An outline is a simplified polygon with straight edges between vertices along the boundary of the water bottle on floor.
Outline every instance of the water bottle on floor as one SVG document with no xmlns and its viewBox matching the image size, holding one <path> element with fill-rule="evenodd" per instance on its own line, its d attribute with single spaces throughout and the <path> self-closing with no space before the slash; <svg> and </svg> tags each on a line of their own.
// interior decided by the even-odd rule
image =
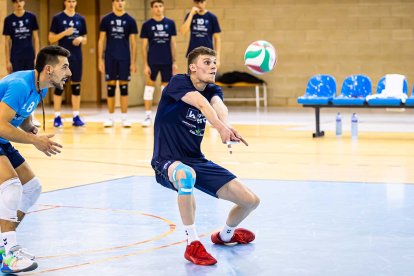
<svg viewBox="0 0 414 276">
<path fill-rule="evenodd" d="M 341 136 L 342 134 L 342 115 L 338 112 L 336 116 L 336 134 L 337 136 Z"/>
<path fill-rule="evenodd" d="M 353 113 L 351 119 L 351 137 L 353 138 L 357 138 L 358 136 L 358 118 L 356 114 L 357 113 Z"/>
</svg>

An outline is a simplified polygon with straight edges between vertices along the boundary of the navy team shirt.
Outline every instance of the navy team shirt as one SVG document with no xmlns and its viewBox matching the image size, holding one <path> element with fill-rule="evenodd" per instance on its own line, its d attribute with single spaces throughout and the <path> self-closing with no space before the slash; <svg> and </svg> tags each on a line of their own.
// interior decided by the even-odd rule
<svg viewBox="0 0 414 276">
<path fill-rule="evenodd" d="M 78 46 L 73 45 L 72 43 L 75 38 L 86 35 L 87 33 L 86 23 L 84 17 L 77 13 L 73 16 L 69 16 L 64 12 L 60 12 L 53 17 L 51 26 L 49 31 L 56 34 L 60 33 L 71 27 L 75 28 L 74 29 L 74 33 L 72 35 L 64 37 L 58 41 L 58 45 L 65 48 L 71 52 L 70 60 L 82 60 L 81 44 Z"/>
<path fill-rule="evenodd" d="M 41 99 L 45 97 L 48 91 L 48 88 L 41 90 L 39 94 L 36 87 L 35 74 L 35 70 L 29 70 L 25 71 L 19 71 L 8 75 L 0 80 L 0 101 L 5 103 L 16 112 L 15 116 L 10 123 L 17 128 L 28 117 L 29 117 L 37 106 Z M 8 143 L 8 140 L 0 137 L 0 143 L 3 144 Z"/>
<path fill-rule="evenodd" d="M 204 15 L 199 15 L 198 13 L 193 16 L 192 21 L 190 27 L 190 32 L 191 32 L 189 45 L 186 56 L 192 50 L 200 46 L 204 46 L 213 49 L 213 40 L 212 38 L 214 33 L 220 33 L 221 31 L 218 21 L 217 17 L 211 12 L 207 11 Z M 185 18 L 187 20 L 188 13 Z"/>
<path fill-rule="evenodd" d="M 105 60 L 106 58 L 125 61 L 130 60 L 130 51 L 129 36 L 132 34 L 138 34 L 138 30 L 137 25 L 135 19 L 126 13 L 121 16 L 117 16 L 112 12 L 103 17 L 101 21 L 100 28 L 100 32 L 106 32 L 106 37 Z"/>
<path fill-rule="evenodd" d="M 33 45 L 32 36 L 32 32 L 39 29 L 37 21 L 36 16 L 32 13 L 25 11 L 24 16 L 19 17 L 14 14 L 15 13 L 11 14 L 4 19 L 3 35 L 7 35 L 10 36 L 12 41 L 11 54 L 10 56 L 11 60 L 34 60 L 35 56 Z"/>
<path fill-rule="evenodd" d="M 171 46 L 171 36 L 176 36 L 176 27 L 174 21 L 173 21 L 165 17 L 161 21 L 157 21 L 152 18 L 148 20 L 142 25 L 140 37 L 148 39 L 148 63 L 152 65 L 167 65 L 173 63 L 172 59 Z"/>
<path fill-rule="evenodd" d="M 177 74 L 170 81 L 168 85 L 164 88 L 158 107 L 154 125 L 154 151 L 152 161 L 175 160 L 193 162 L 199 160 L 206 160 L 201 151 L 201 143 L 205 132 L 206 119 L 199 109 L 182 101 L 181 98 L 189 92 L 197 91 L 191 81 L 189 75 Z M 214 96 L 218 96 L 223 100 L 223 93 L 220 87 L 214 84 L 208 84 L 204 91 L 199 91 L 209 102 Z"/>
</svg>

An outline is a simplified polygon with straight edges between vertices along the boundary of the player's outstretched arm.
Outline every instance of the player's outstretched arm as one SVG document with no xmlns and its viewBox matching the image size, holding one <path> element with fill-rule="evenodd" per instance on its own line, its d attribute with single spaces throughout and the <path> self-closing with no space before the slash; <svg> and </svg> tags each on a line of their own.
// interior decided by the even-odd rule
<svg viewBox="0 0 414 276">
<path fill-rule="evenodd" d="M 228 109 L 227 107 L 219 96 L 215 96 L 210 100 L 211 105 L 216 112 L 220 120 L 233 132 L 234 136 L 235 136 L 241 140 L 247 147 L 249 145 L 248 144 L 242 137 L 230 124 L 228 120 Z"/>
<path fill-rule="evenodd" d="M 220 134 L 223 143 L 226 143 L 228 141 L 240 141 L 240 139 L 236 137 L 232 131 L 227 127 L 227 125 L 220 120 L 217 113 L 211 105 L 204 96 L 197 91 L 193 92 L 189 92 L 180 99 L 185 102 L 199 109 L 206 118 L 213 126 L 213 127 L 217 129 Z"/>
<path fill-rule="evenodd" d="M 0 102 L 0 137 L 8 140 L 14 142 L 26 144 L 33 144 L 36 148 L 44 153 L 49 156 L 53 154 L 60 153 L 61 145 L 49 139 L 54 136 L 53 134 L 38 136 L 32 133 L 29 133 L 15 127 L 10 123 L 17 113 L 9 106 L 4 102 Z"/>
</svg>

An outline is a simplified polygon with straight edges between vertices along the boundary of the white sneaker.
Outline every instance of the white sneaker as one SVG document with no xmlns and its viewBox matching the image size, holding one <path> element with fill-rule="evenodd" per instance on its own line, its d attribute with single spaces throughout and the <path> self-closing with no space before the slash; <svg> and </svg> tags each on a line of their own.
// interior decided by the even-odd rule
<svg viewBox="0 0 414 276">
<path fill-rule="evenodd" d="M 32 122 L 34 126 L 39 127 L 41 126 L 41 123 L 33 117 L 32 118 Z"/>
<path fill-rule="evenodd" d="M 104 125 L 105 128 L 109 128 L 114 126 L 114 121 L 113 119 L 109 119 L 105 121 L 103 125 Z"/>
<path fill-rule="evenodd" d="M 127 120 L 128 119 L 123 119 L 122 122 L 122 126 L 125 128 L 130 128 L 132 124 L 131 121 Z"/>
<path fill-rule="evenodd" d="M 22 247 L 17 245 L 11 248 L 9 253 L 7 255 L 3 255 L 3 259 L 1 268 L 1 272 L 6 273 L 14 273 L 31 271 L 37 268 L 38 267 L 37 263 L 32 260 L 26 256 L 26 253 L 23 253 Z"/>
<path fill-rule="evenodd" d="M 151 126 L 151 118 L 150 116 L 146 116 L 142 123 L 142 127 L 147 127 Z"/>
</svg>

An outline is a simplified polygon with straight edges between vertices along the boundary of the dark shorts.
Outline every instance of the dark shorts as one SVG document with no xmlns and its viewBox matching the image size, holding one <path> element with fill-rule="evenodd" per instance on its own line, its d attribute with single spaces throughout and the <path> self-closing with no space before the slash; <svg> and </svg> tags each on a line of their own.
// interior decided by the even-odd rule
<svg viewBox="0 0 414 276">
<path fill-rule="evenodd" d="M 11 61 L 12 65 L 13 72 L 21 71 L 26 70 L 33 70 L 34 68 L 34 59 L 26 59 L 22 60 L 13 60 Z"/>
<path fill-rule="evenodd" d="M 69 63 L 69 67 L 72 73 L 70 80 L 74 82 L 81 82 L 82 78 L 82 60 L 70 60 Z"/>
<path fill-rule="evenodd" d="M 105 74 L 106 81 L 112 80 L 116 80 L 129 81 L 130 79 L 130 61 L 128 60 L 117 60 L 108 58 L 106 59 L 105 60 Z"/>
<path fill-rule="evenodd" d="M 149 65 L 151 70 L 150 80 L 155 81 L 157 76 L 160 71 L 161 75 L 161 81 L 166 83 L 169 82 L 172 77 L 172 64 L 168 64 L 170 65 Z"/>
<path fill-rule="evenodd" d="M 17 168 L 18 167 L 25 162 L 25 160 L 21 155 L 10 143 L 2 144 L 0 142 L 0 156 L 6 156 L 9 160 L 13 167 L 13 168 Z"/>
<path fill-rule="evenodd" d="M 217 191 L 226 184 L 237 177 L 226 169 L 208 160 L 202 160 L 195 162 L 181 162 L 189 166 L 194 170 L 196 174 L 196 178 L 195 187 L 200 190 L 214 197 L 217 197 Z M 170 189 L 177 191 L 174 186 L 169 180 L 168 175 L 168 167 L 173 163 L 179 160 L 166 160 L 160 162 L 156 161 L 152 161 L 152 166 L 156 174 L 156 181 L 163 186 Z"/>
</svg>

